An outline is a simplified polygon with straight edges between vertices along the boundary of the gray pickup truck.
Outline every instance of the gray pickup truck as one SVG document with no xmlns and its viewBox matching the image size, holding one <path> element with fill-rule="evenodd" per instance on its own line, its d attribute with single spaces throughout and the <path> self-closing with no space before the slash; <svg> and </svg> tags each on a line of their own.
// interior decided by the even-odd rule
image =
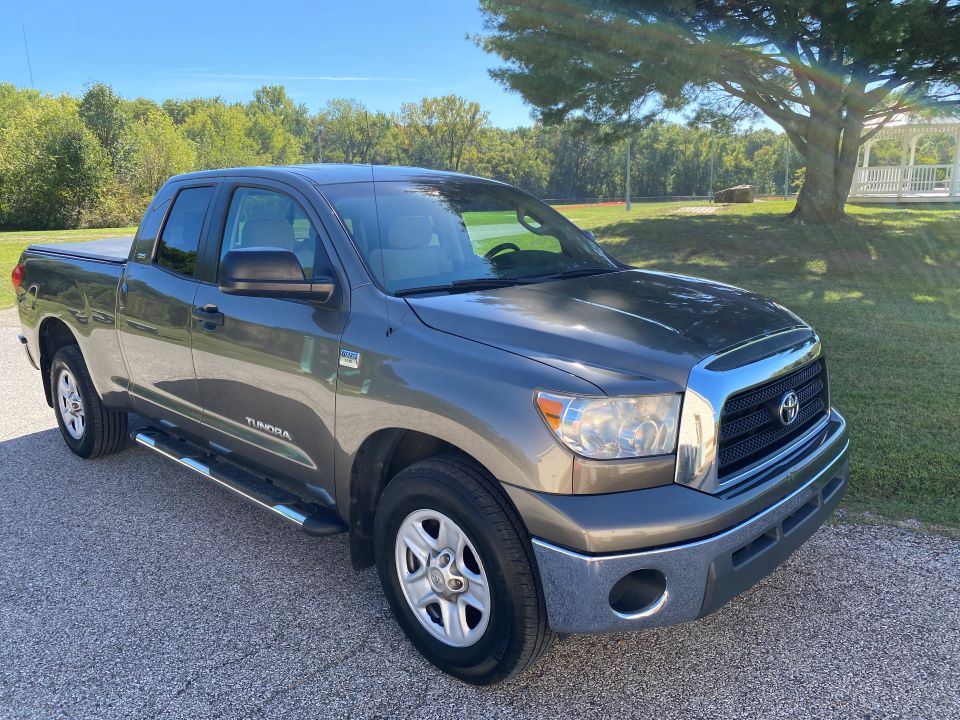
<svg viewBox="0 0 960 720">
<path fill-rule="evenodd" d="M 691 621 L 710 613 L 769 573 L 817 530 L 838 503 L 848 482 L 847 426 L 832 406 L 821 338 L 792 312 L 751 292 L 705 280 L 624 266 L 552 208 L 509 185 L 462 175 L 396 167 L 305 165 L 217 170 L 173 177 L 159 190 L 132 240 L 28 247 L 13 273 L 25 352 L 38 370 L 67 447 L 86 459 L 121 450 L 132 441 L 195 471 L 316 536 L 347 532 L 355 566 L 375 565 L 396 619 L 416 647 L 436 666 L 470 683 L 492 683 L 511 677 L 538 660 L 558 635 L 631 630 Z"/>
</svg>

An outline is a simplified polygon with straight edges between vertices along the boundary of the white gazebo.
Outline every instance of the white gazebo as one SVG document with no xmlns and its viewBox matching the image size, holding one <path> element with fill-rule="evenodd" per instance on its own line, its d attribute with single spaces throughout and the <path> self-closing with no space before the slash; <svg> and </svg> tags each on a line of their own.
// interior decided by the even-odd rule
<svg viewBox="0 0 960 720">
<path fill-rule="evenodd" d="M 904 114 L 893 118 L 863 146 L 861 163 L 856 169 L 848 200 L 858 202 L 960 202 L 960 117 L 943 117 L 925 118 Z M 922 136 L 931 133 L 947 133 L 955 138 L 952 163 L 935 165 L 915 164 L 917 143 Z M 891 139 L 901 141 L 900 164 L 895 166 L 870 166 L 871 150 L 876 143 Z"/>
</svg>

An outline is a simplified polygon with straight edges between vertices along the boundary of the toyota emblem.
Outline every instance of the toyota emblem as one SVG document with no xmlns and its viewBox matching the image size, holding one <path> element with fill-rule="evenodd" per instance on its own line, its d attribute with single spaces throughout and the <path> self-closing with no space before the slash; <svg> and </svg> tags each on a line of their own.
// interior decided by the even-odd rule
<svg viewBox="0 0 960 720">
<path fill-rule="evenodd" d="M 789 426 L 795 422 L 799 414 L 800 401 L 796 392 L 792 390 L 783 395 L 780 401 L 779 410 L 779 416 L 781 423 L 785 426 Z"/>
</svg>

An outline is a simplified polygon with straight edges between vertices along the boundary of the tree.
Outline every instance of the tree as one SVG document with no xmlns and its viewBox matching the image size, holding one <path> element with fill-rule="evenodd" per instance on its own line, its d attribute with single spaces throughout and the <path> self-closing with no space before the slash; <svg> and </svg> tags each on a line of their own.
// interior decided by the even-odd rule
<svg viewBox="0 0 960 720">
<path fill-rule="evenodd" d="M 805 178 L 792 216 L 802 221 L 836 221 L 842 218 L 860 146 L 898 113 L 958 103 L 960 94 L 960 0 L 822 0 L 813 3 L 785 0 L 723 2 L 718 0 L 481 0 L 489 34 L 479 39 L 483 47 L 508 62 L 491 74 L 506 86 L 521 93 L 545 121 L 554 121 L 580 114 L 596 122 L 629 125 L 664 112 L 710 106 L 730 113 L 750 108 L 780 124 L 806 163 Z"/>
<path fill-rule="evenodd" d="M 553 159 L 553 153 L 541 143 L 539 128 L 523 128 L 512 130 L 496 128 L 483 128 L 476 146 L 465 151 L 462 170 L 469 174 L 492 178 L 518 186 L 539 195 L 546 193 Z"/>
<path fill-rule="evenodd" d="M 489 115 L 475 102 L 467 101 L 458 96 L 448 95 L 435 98 L 424 98 L 418 103 L 406 103 L 401 106 L 401 119 L 406 132 L 407 151 L 413 163 L 459 171 L 466 148 L 478 141 L 480 130 L 488 124 Z"/>
<path fill-rule="evenodd" d="M 210 110 L 216 107 L 223 106 L 224 102 L 220 96 L 216 96 L 209 98 L 175 99 L 167 99 L 162 103 L 162 107 L 173 120 L 176 125 L 183 125 L 192 116 L 206 110 Z"/>
<path fill-rule="evenodd" d="M 98 201 L 111 176 L 109 158 L 97 139 L 80 118 L 75 99 L 64 97 L 55 99 L 30 91 L 7 93 L 8 86 L 0 86 L 0 226 L 30 229 L 63 228 L 78 227 Z"/>
<path fill-rule="evenodd" d="M 277 85 L 268 86 L 264 85 L 255 91 L 254 100 L 247 105 L 247 112 L 256 123 L 257 118 L 261 118 L 261 125 L 274 126 L 279 124 L 288 137 L 284 137 L 282 141 L 275 137 L 264 145 L 271 148 L 270 153 L 273 157 L 295 158 L 283 162 L 301 162 L 303 157 L 311 154 L 311 146 L 314 142 L 308 108 L 302 103 L 294 103 L 283 86 Z M 296 143 L 296 149 L 289 147 L 292 143 Z M 262 118 L 272 118 L 263 122 Z"/>
<path fill-rule="evenodd" d="M 218 168 L 255 165 L 267 162 L 268 158 L 261 154 L 258 144 L 249 134 L 250 122 L 241 105 L 226 106 L 219 102 L 215 102 L 208 105 L 199 107 L 187 117 L 182 126 L 186 137 L 196 144 L 198 165 L 203 168 Z"/>
<path fill-rule="evenodd" d="M 152 197 L 166 180 L 173 175 L 190 171 L 196 166 L 197 155 L 195 145 L 185 137 L 180 128 L 176 126 L 168 114 L 156 107 L 152 112 L 145 114 L 142 119 L 131 126 L 133 141 L 131 163 L 133 168 L 131 182 L 133 190 L 142 197 Z"/>
<path fill-rule="evenodd" d="M 317 118 L 317 128 L 321 133 L 321 141 L 323 145 L 323 161 L 354 163 L 386 163 L 396 158 L 396 147 L 393 118 L 382 112 L 371 113 L 363 104 L 355 100 L 342 98 L 331 100 Z"/>
<path fill-rule="evenodd" d="M 299 139 L 286 130 L 281 116 L 267 111 L 248 110 L 249 125 L 247 129 L 247 135 L 256 143 L 262 161 L 269 164 L 291 164 L 303 162 L 303 145 Z"/>
<path fill-rule="evenodd" d="M 129 150 L 127 132 L 131 119 L 126 102 L 114 93 L 110 85 L 98 82 L 88 86 L 79 103 L 79 115 L 107 153 L 115 170 L 122 173 Z"/>
</svg>

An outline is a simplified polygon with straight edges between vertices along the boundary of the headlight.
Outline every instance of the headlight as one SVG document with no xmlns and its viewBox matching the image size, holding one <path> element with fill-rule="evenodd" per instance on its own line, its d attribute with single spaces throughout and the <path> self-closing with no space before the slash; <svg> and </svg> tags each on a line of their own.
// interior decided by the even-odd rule
<svg viewBox="0 0 960 720">
<path fill-rule="evenodd" d="M 536 394 L 536 403 L 546 423 L 565 445 L 578 454 L 594 459 L 633 458 L 669 454 L 675 449 L 681 395 L 676 394 L 629 397 L 579 397 L 541 391 Z"/>
</svg>

